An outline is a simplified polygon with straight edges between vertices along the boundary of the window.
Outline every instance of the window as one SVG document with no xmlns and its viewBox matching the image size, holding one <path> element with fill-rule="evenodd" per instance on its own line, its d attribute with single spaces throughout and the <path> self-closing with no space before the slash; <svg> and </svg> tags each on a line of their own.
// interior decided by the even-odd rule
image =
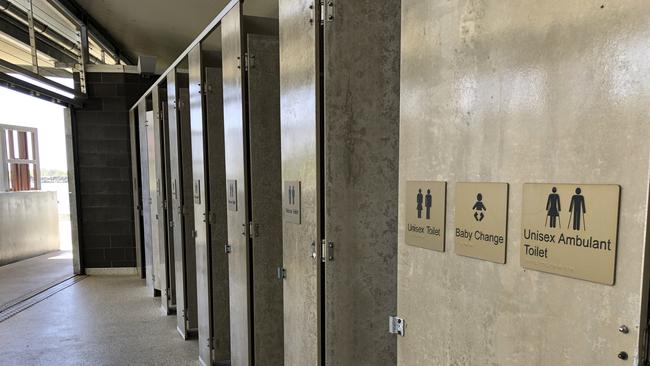
<svg viewBox="0 0 650 366">
<path fill-rule="evenodd" d="M 19 191 L 40 190 L 40 179 L 38 143 L 38 136 L 36 128 L 0 125 L 0 143 L 2 162 L 0 169 L 0 191 Z"/>
</svg>

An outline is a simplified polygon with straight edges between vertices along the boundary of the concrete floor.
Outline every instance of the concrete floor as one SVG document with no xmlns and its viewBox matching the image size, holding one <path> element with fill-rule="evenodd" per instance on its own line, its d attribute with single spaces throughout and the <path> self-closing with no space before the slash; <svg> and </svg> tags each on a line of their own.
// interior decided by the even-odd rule
<svg viewBox="0 0 650 366">
<path fill-rule="evenodd" d="M 17 262 L 11 263 L 0 267 L 0 308 L 16 299 L 70 277 L 73 275 L 72 255 L 70 251 L 57 251 Z"/>
<path fill-rule="evenodd" d="M 151 298 L 141 279 L 133 277 L 112 277 L 90 276 L 1 323 L 0 328 L 0 364 L 7 365 L 198 365 L 198 346 L 196 341 L 183 341 L 176 330 L 176 320 L 174 316 L 162 316 L 160 309 L 160 298 Z"/>
</svg>

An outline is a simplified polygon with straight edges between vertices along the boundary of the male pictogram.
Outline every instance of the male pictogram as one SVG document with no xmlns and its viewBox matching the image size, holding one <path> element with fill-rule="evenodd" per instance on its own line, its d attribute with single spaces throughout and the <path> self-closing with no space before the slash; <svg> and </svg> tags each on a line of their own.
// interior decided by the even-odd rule
<svg viewBox="0 0 650 366">
<path fill-rule="evenodd" d="M 289 185 L 288 192 L 288 202 L 290 205 L 294 205 L 295 203 L 295 186 L 291 185 Z"/>
<path fill-rule="evenodd" d="M 570 221 L 572 217 L 573 226 L 573 230 L 580 230 L 584 227 L 586 231 L 586 220 L 583 218 L 586 213 L 586 209 L 584 196 L 581 194 L 581 190 L 578 186 L 575 191 L 576 194 L 572 196 L 569 212 L 571 212 Z M 570 222 L 569 225 L 572 223 Z"/>
<path fill-rule="evenodd" d="M 430 189 L 427 189 L 427 193 L 425 197 L 426 218 L 428 221 L 430 218 L 430 212 L 432 204 L 432 197 Z"/>
</svg>

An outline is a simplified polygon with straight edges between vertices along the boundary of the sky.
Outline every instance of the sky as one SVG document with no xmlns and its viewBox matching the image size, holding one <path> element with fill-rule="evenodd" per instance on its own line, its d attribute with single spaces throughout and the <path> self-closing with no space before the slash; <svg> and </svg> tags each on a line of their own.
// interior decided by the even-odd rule
<svg viewBox="0 0 650 366">
<path fill-rule="evenodd" d="M 0 124 L 34 127 L 38 129 L 39 150 L 41 169 L 67 170 L 64 121 L 64 107 L 21 93 L 14 91 L 4 87 L 0 87 Z"/>
</svg>

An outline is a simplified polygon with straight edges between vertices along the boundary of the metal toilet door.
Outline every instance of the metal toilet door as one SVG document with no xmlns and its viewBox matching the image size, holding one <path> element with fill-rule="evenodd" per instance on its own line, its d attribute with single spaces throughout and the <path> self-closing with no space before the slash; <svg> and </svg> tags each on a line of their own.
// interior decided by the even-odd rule
<svg viewBox="0 0 650 366">
<path fill-rule="evenodd" d="M 223 248 L 227 240 L 226 195 L 226 182 L 224 154 L 223 85 L 222 68 L 206 67 L 204 71 L 204 84 L 207 89 L 204 93 L 208 166 L 209 208 L 210 239 L 209 246 L 210 263 L 211 307 L 210 336 L 214 361 L 218 363 L 230 360 L 230 324 L 228 255 Z"/>
<path fill-rule="evenodd" d="M 247 145 L 243 111 L 243 80 L 241 64 L 242 60 L 241 4 L 237 4 L 223 17 L 221 25 L 222 34 L 224 117 L 224 129 L 226 176 L 226 193 L 228 229 L 229 277 L 231 348 L 231 361 L 233 366 L 252 365 L 251 352 L 251 327 L 249 265 L 249 250 L 248 227 L 249 218 L 248 205 L 248 184 L 246 150 Z"/>
<path fill-rule="evenodd" d="M 280 42 L 281 124 L 282 170 L 283 188 L 290 182 L 295 186 L 293 197 L 299 197 L 298 220 L 289 221 L 285 215 L 283 219 L 283 260 L 286 277 L 284 281 L 284 360 L 286 365 L 316 366 L 320 361 L 320 307 L 319 274 L 320 262 L 318 246 L 320 241 L 319 226 L 320 217 L 319 212 L 320 206 L 318 188 L 320 176 L 318 155 L 320 130 L 318 124 L 316 102 L 317 79 L 319 72 L 316 61 L 316 27 L 314 2 L 310 0 L 279 0 Z M 289 203 L 288 189 L 283 189 L 283 204 Z"/>
<path fill-rule="evenodd" d="M 156 224 L 155 230 L 157 230 L 158 236 L 158 263 L 157 278 L 161 295 L 161 309 L 164 314 L 169 314 L 169 291 L 167 267 L 167 223 L 164 206 L 165 206 L 165 175 L 164 136 L 163 130 L 164 126 L 163 115 L 161 107 L 162 102 L 161 90 L 161 86 L 155 86 L 152 92 L 154 143 L 155 155 L 155 170 Z"/>
<path fill-rule="evenodd" d="M 254 362 L 259 365 L 280 366 L 284 364 L 283 338 L 277 335 L 283 333 L 284 318 L 277 315 L 283 313 L 283 277 L 275 275 L 282 266 L 282 199 L 280 129 L 279 44 L 277 35 L 247 34 L 247 44 L 248 116 L 249 155 L 251 223 L 249 227 L 251 240 L 251 275 L 253 290 L 252 309 L 254 322 L 253 326 Z"/>
<path fill-rule="evenodd" d="M 148 156 L 149 150 L 148 135 L 149 131 L 147 127 L 146 110 L 146 101 L 142 100 L 138 106 L 138 119 L 139 125 L 141 172 L 142 208 L 144 243 L 144 248 L 146 284 L 152 295 L 154 290 L 153 256 L 152 233 L 151 200 L 149 178 L 149 160 Z"/>
<path fill-rule="evenodd" d="M 194 47 L 188 55 L 189 71 L 189 94 L 192 143 L 191 141 L 192 153 L 193 193 L 195 226 L 194 231 L 196 251 L 197 287 L 197 302 L 199 345 L 199 358 L 206 365 L 211 363 L 211 354 L 210 327 L 211 318 L 210 309 L 211 298 L 210 283 L 210 264 L 208 214 L 208 201 L 209 197 L 206 169 L 206 158 L 204 108 L 204 103 L 202 91 L 203 69 L 201 61 L 201 44 Z"/>
</svg>

